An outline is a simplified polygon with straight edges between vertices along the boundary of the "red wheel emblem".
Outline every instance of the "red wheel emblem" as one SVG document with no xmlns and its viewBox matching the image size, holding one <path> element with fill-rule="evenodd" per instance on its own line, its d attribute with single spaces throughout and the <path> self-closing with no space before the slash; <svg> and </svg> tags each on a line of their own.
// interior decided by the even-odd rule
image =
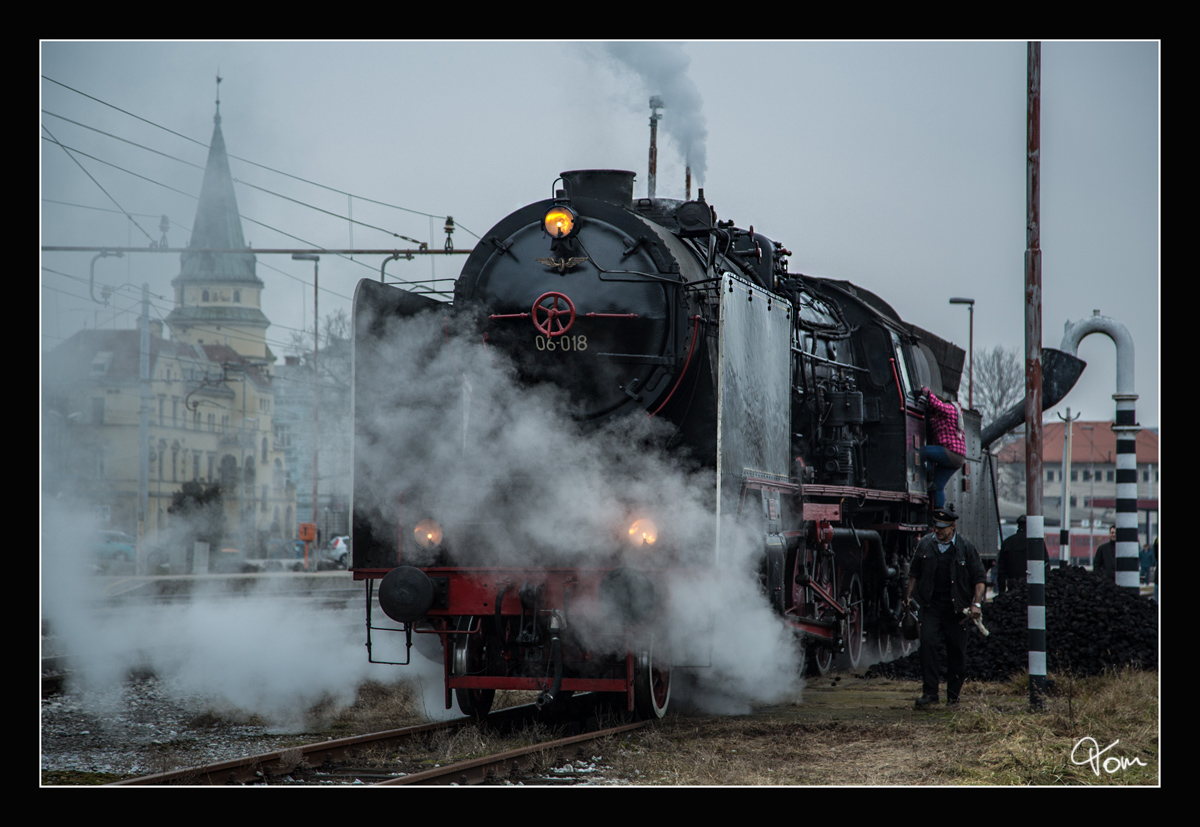
<svg viewBox="0 0 1200 827">
<path fill-rule="evenodd" d="M 547 292 L 538 298 L 534 303 L 532 309 L 532 321 L 535 328 L 541 333 L 549 337 L 556 337 L 565 334 L 572 326 L 576 317 L 576 310 L 571 300 L 564 294 L 556 292 Z M 565 307 L 559 307 L 561 301 Z"/>
</svg>

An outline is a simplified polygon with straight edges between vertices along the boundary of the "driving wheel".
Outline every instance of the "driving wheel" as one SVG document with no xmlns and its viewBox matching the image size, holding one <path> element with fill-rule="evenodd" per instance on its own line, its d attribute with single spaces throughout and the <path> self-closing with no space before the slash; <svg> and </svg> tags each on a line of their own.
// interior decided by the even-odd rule
<svg viewBox="0 0 1200 827">
<path fill-rule="evenodd" d="M 485 674 L 487 664 L 487 640 L 490 624 L 478 617 L 459 617 L 455 631 L 472 633 L 453 635 L 452 672 L 455 677 Z M 464 715 L 480 720 L 486 718 L 493 704 L 495 690 L 479 688 L 456 688 L 455 693 L 458 706 Z"/>
<path fill-rule="evenodd" d="M 640 650 L 636 653 L 634 661 L 634 710 L 638 717 L 644 719 L 659 719 L 665 715 L 670 701 L 671 677 L 672 669 L 670 664 L 657 657 L 652 640 L 648 647 Z"/>
<path fill-rule="evenodd" d="M 858 669 L 862 659 L 864 616 L 863 592 L 859 573 L 853 573 L 850 578 L 849 585 L 846 592 L 846 615 L 842 628 L 844 638 L 845 652 L 843 658 L 843 665 L 852 670 Z"/>
</svg>

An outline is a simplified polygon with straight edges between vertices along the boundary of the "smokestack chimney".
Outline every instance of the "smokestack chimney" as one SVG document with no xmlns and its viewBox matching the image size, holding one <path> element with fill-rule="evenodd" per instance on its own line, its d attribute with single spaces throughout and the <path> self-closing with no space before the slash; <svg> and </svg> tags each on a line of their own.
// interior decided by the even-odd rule
<svg viewBox="0 0 1200 827">
<path fill-rule="evenodd" d="M 691 169 L 689 164 L 685 168 L 685 200 L 690 201 L 691 199 Z"/>
<path fill-rule="evenodd" d="M 654 198 L 656 193 L 656 180 L 657 148 L 656 144 L 657 122 L 661 117 L 657 110 L 665 107 L 660 96 L 651 96 L 649 103 L 651 109 L 650 126 L 651 130 L 650 135 L 648 182 L 648 198 Z"/>
</svg>

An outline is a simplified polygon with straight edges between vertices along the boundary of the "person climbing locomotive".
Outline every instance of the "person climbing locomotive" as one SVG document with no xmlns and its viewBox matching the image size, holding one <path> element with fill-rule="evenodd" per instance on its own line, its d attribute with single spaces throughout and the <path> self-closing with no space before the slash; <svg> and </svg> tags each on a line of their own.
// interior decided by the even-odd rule
<svg viewBox="0 0 1200 827">
<path fill-rule="evenodd" d="M 922 387 L 921 392 L 927 403 L 927 428 L 929 441 L 925 449 L 925 458 L 932 466 L 932 480 L 934 487 L 934 508 L 942 508 L 946 505 L 945 485 L 965 462 L 966 447 L 961 415 L 956 405 L 941 400 L 927 387 Z"/>
<path fill-rule="evenodd" d="M 980 619 L 986 579 L 982 561 L 973 544 L 956 532 L 957 514 L 946 509 L 936 509 L 933 514 L 934 532 L 925 536 L 918 544 L 909 569 L 906 603 L 911 604 L 915 592 L 920 609 L 920 658 L 923 676 L 923 694 L 916 702 L 917 708 L 926 708 L 939 702 L 938 690 L 940 668 L 937 644 L 944 640 L 947 652 L 947 704 L 956 705 L 965 679 L 967 621 Z"/>
</svg>

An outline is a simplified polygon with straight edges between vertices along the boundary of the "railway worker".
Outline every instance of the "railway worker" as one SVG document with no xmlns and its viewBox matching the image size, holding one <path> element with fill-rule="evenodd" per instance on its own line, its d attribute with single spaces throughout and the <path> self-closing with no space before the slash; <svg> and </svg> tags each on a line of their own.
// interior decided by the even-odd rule
<svg viewBox="0 0 1200 827">
<path fill-rule="evenodd" d="M 1115 583 L 1116 579 L 1116 570 L 1115 563 L 1116 549 L 1115 545 L 1116 535 L 1116 528 L 1115 525 L 1109 527 L 1109 539 L 1096 550 L 1093 561 L 1093 572 L 1102 576 Z"/>
<path fill-rule="evenodd" d="M 980 619 L 985 587 L 985 572 L 978 552 L 970 541 L 956 533 L 957 514 L 943 508 L 933 512 L 934 530 L 919 541 L 909 569 L 906 602 L 911 603 L 915 592 L 920 609 L 920 659 L 923 676 L 923 694 L 916 702 L 917 709 L 925 709 L 940 702 L 938 691 L 940 671 L 938 643 L 944 641 L 947 652 L 947 704 L 956 706 L 965 677 L 967 622 Z"/>
<path fill-rule="evenodd" d="M 922 387 L 921 394 L 926 399 L 928 442 L 925 448 L 925 460 L 932 465 L 932 479 L 934 487 L 934 508 L 942 508 L 946 505 L 945 485 L 965 463 L 965 439 L 960 411 L 956 405 L 941 400 L 927 387 Z"/>
</svg>

